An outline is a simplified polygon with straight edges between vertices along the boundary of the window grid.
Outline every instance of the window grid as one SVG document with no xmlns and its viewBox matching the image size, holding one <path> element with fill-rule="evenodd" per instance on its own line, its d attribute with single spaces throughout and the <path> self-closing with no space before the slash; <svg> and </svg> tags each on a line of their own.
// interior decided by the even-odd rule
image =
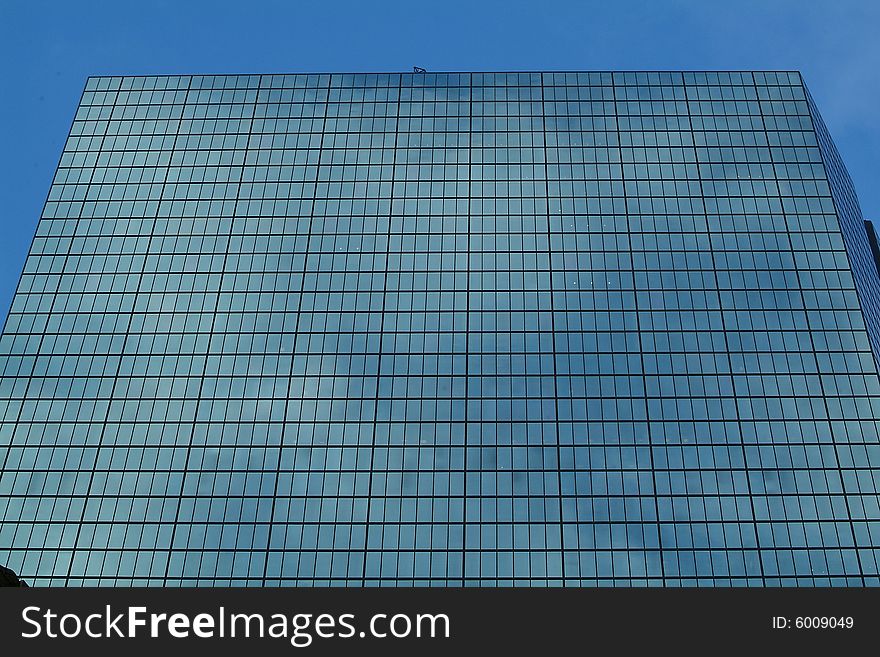
<svg viewBox="0 0 880 657">
<path fill-rule="evenodd" d="M 680 586 L 877 585 L 880 518 L 878 463 L 877 283 L 852 185 L 799 75 L 785 72 L 339 74 L 90 78 L 86 85 L 0 343 L 0 559 L 34 584 L 198 585 Z"/>
</svg>

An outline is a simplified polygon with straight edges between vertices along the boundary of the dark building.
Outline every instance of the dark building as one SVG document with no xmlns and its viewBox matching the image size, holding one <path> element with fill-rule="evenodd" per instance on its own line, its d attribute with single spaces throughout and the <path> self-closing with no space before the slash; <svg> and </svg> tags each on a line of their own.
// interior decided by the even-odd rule
<svg viewBox="0 0 880 657">
<path fill-rule="evenodd" d="M 880 414 L 880 286 L 871 247 L 850 180 L 798 72 L 548 72 L 111 77 L 89 78 L 0 342 L 0 560 L 33 585 L 583 585 L 648 586 L 877 585 L 880 532 L 878 418 Z"/>
</svg>

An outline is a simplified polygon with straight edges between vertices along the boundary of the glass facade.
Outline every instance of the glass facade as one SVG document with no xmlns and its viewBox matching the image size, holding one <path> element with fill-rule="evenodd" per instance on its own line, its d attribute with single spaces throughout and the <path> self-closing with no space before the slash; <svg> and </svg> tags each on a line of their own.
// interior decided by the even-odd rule
<svg viewBox="0 0 880 657">
<path fill-rule="evenodd" d="M 798 73 L 784 72 L 328 74 L 91 78 L 86 85 L 0 343 L 0 560 L 33 585 L 644 586 L 877 585 L 880 550 L 880 389 L 876 356 L 880 286 L 850 181 Z"/>
</svg>

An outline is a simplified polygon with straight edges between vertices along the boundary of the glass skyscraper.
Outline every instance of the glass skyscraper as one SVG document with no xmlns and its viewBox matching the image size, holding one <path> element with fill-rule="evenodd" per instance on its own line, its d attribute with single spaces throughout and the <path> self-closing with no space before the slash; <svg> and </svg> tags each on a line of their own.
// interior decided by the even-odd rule
<svg viewBox="0 0 880 657">
<path fill-rule="evenodd" d="M 823 586 L 880 584 L 880 440 L 880 281 L 852 185 L 798 72 L 552 72 L 100 77 L 88 80 L 0 341 L 0 561 L 33 585 Z"/>
</svg>

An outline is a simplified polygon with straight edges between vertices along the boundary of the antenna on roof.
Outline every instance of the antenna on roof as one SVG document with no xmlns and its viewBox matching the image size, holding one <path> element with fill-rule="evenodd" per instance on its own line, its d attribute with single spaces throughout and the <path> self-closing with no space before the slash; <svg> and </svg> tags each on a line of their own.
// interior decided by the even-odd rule
<svg viewBox="0 0 880 657">
<path fill-rule="evenodd" d="M 416 66 L 413 66 L 413 73 L 425 73 L 427 72 L 425 68 L 420 67 Z"/>
</svg>

